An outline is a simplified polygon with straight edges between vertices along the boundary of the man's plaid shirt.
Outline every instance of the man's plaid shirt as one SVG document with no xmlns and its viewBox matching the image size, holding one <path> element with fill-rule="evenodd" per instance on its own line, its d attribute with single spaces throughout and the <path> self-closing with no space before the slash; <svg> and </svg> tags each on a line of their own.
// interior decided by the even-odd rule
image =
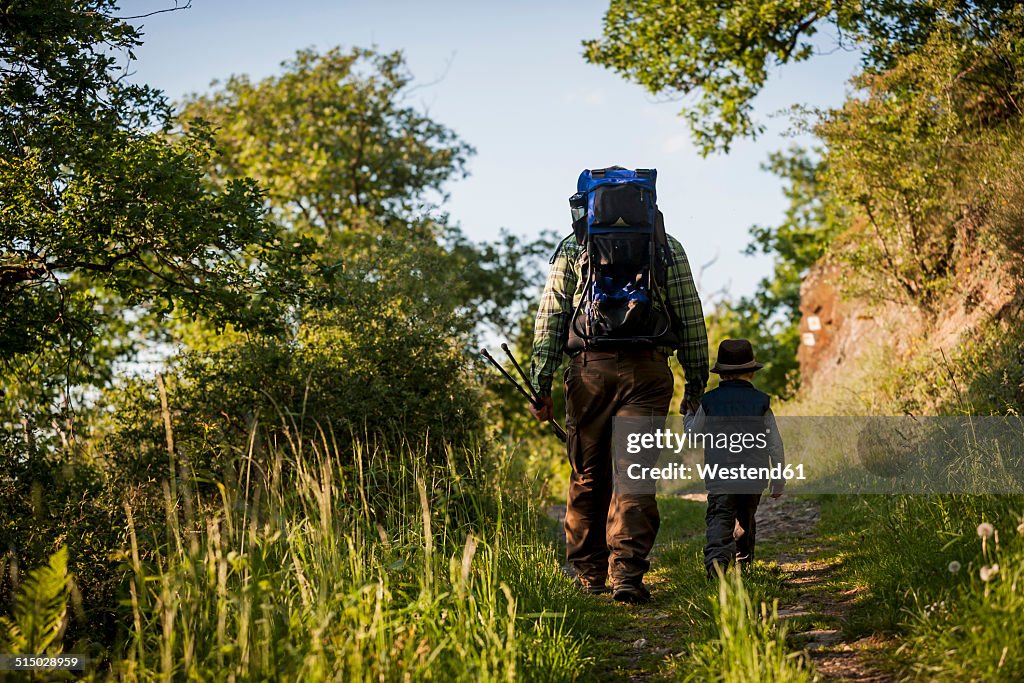
<svg viewBox="0 0 1024 683">
<path fill-rule="evenodd" d="M 542 295 L 536 320 L 532 358 L 531 379 L 538 392 L 543 395 L 550 394 L 554 373 L 558 367 L 567 341 L 571 317 L 583 294 L 582 265 L 583 248 L 571 237 L 563 242 L 556 254 Z M 684 399 L 699 401 L 706 386 L 709 374 L 709 360 L 706 328 L 701 304 L 684 249 L 678 241 L 667 236 L 671 256 L 667 271 L 665 297 L 670 308 L 680 345 L 675 353 L 685 372 L 686 383 Z M 665 347 L 658 349 L 670 354 L 673 349 Z"/>
</svg>

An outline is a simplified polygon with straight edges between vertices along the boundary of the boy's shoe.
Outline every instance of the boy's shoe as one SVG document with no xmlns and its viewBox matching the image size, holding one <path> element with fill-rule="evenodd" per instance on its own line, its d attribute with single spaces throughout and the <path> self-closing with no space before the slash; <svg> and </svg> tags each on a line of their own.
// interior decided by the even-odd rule
<svg viewBox="0 0 1024 683">
<path fill-rule="evenodd" d="M 645 604 L 651 601 L 651 593 L 642 582 L 637 583 L 626 583 L 617 585 L 614 589 L 613 598 L 616 601 L 628 604 Z"/>
</svg>

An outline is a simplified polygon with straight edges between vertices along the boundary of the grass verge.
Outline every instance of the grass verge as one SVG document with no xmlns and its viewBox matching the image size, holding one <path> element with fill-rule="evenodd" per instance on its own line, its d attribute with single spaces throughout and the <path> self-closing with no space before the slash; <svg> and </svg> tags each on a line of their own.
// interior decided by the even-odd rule
<svg viewBox="0 0 1024 683">
<path fill-rule="evenodd" d="M 1018 681 L 1024 679 L 1024 621 L 1020 617 L 1024 612 L 1024 498 L 1017 496 L 946 495 L 938 496 L 823 496 L 821 533 L 843 558 L 836 575 L 849 587 L 859 587 L 864 593 L 852 611 L 849 627 L 858 633 L 886 633 L 897 636 L 887 664 L 900 678 L 947 681 Z"/>
<path fill-rule="evenodd" d="M 512 479 L 504 458 L 484 464 L 479 454 L 459 455 L 459 466 L 427 468 L 413 448 L 402 452 L 357 451 L 353 460 L 326 446 L 327 439 L 239 462 L 239 487 L 216 483 L 217 500 L 194 496 L 193 506 L 183 505 L 186 487 L 164 484 L 166 523 L 157 528 L 136 528 L 130 507 L 130 542 L 120 557 L 124 577 L 123 635 L 114 643 L 80 641 L 63 647 L 59 637 L 45 644 L 50 652 L 87 652 L 97 660 L 87 677 L 92 680 L 289 680 L 322 681 L 384 680 L 571 681 L 594 664 L 583 653 L 579 626 L 592 608 L 561 574 L 553 543 L 547 543 L 528 487 Z M 54 581 L 23 582 L 18 600 L 32 609 L 12 610 L 10 627 L 38 624 L 42 608 L 64 614 L 71 586 L 53 569 Z M 6 628 L 0 637 L 0 651 L 11 645 L 18 628 Z M 54 590 L 45 596 L 32 586 L 42 583 Z"/>
</svg>

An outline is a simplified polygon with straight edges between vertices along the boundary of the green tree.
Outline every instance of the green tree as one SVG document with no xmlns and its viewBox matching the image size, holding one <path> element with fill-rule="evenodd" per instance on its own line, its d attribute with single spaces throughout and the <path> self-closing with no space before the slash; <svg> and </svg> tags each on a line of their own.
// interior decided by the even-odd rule
<svg viewBox="0 0 1024 683">
<path fill-rule="evenodd" d="M 914 304 L 931 313 L 955 287 L 958 263 L 983 244 L 984 229 L 1006 197 L 993 189 L 1014 184 L 1000 181 L 1010 168 L 1002 149 L 1019 148 L 1022 137 L 1024 82 L 1024 14 L 1019 6 L 1009 17 L 991 17 L 1004 28 L 993 36 L 981 32 L 967 40 L 961 27 L 951 22 L 937 26 L 921 49 L 905 55 L 883 74 L 862 74 L 855 79 L 859 94 L 821 117 L 815 130 L 825 144 L 828 169 L 826 184 L 859 217 L 853 230 L 844 236 L 838 252 L 849 266 L 851 291 L 878 299 Z"/>
<path fill-rule="evenodd" d="M 140 42 L 138 29 L 115 16 L 117 4 L 111 0 L 30 0 L 5 4 L 0 15 L 0 333 L 0 370 L 9 406 L 20 404 L 30 415 L 37 404 L 66 405 L 71 387 L 105 382 L 112 363 L 136 341 L 125 331 L 145 315 L 160 320 L 173 310 L 244 328 L 267 328 L 278 322 L 290 295 L 288 271 L 304 250 L 302 242 L 284 242 L 277 226 L 264 220 L 261 194 L 252 180 L 236 179 L 215 190 L 205 179 L 213 142 L 207 130 L 174 131 L 170 108 L 160 92 L 124 79 L 131 52 Z"/>
<path fill-rule="evenodd" d="M 602 37 L 584 42 L 586 60 L 612 69 L 657 95 L 676 97 L 697 93 L 699 97 L 681 110 L 704 153 L 727 149 L 736 137 L 755 136 L 764 129 L 753 117 L 752 102 L 768 80 L 771 68 L 812 58 L 817 52 L 812 38 L 825 25 L 835 30 L 837 47 L 861 51 L 865 73 L 880 73 L 892 67 L 899 59 L 925 45 L 935 30 L 952 27 L 963 43 L 988 42 L 1009 24 L 1019 3 L 1012 0 L 965 2 L 953 0 L 881 0 L 877 2 L 838 2 L 834 0 L 742 0 L 734 3 L 717 0 L 612 0 L 605 15 Z"/>
<path fill-rule="evenodd" d="M 400 218 L 410 227 L 431 227 L 418 225 L 437 205 L 432 200 L 443 199 L 443 183 L 465 174 L 465 162 L 474 149 L 458 139 L 455 133 L 406 102 L 413 79 L 400 52 L 385 53 L 357 48 L 347 51 L 335 48 L 321 54 L 311 50 L 300 51 L 293 60 L 283 63 L 283 73 L 254 83 L 245 76 L 233 76 L 206 95 L 190 97 L 184 106 L 183 120 L 203 119 L 216 126 L 221 151 L 211 172 L 220 179 L 254 178 L 264 189 L 274 219 L 294 231 L 315 236 L 323 242 L 353 229 L 395 228 L 393 221 Z"/>
<path fill-rule="evenodd" d="M 408 285 L 446 300 L 448 308 L 459 312 L 459 323 L 470 330 L 483 321 L 504 332 L 514 328 L 521 292 L 530 286 L 528 262 L 540 255 L 545 243 L 523 243 L 507 231 L 491 244 L 474 245 L 439 211 L 447 183 L 466 175 L 465 163 L 474 150 L 451 130 L 409 104 L 415 83 L 400 52 L 334 48 L 322 53 L 305 49 L 283 64 L 283 73 L 253 83 L 247 76 L 233 76 L 207 94 L 188 97 L 180 117 L 187 125 L 197 121 L 214 126 L 220 152 L 211 165 L 211 174 L 222 182 L 251 177 L 266 189 L 265 197 L 271 217 L 292 233 L 316 239 L 322 271 L 315 276 L 320 284 L 338 269 L 352 270 L 355 262 L 371 263 L 380 240 L 387 236 L 402 241 L 407 251 L 432 258 L 445 277 L 440 280 L 411 268 L 388 276 L 428 281 Z M 326 297 L 333 289 L 319 288 Z"/>
<path fill-rule="evenodd" d="M 188 98 L 179 119 L 184 127 L 211 126 L 219 153 L 210 159 L 209 173 L 220 185 L 251 177 L 268 190 L 263 196 L 268 214 L 287 234 L 317 243 L 302 289 L 310 295 L 291 311 L 290 324 L 283 334 L 223 335 L 197 324 L 177 331 L 186 353 L 172 360 L 177 378 L 171 398 L 189 417 L 180 428 L 180 442 L 205 455 L 194 465 L 205 470 L 243 443 L 254 420 L 270 426 L 293 419 L 304 429 L 329 428 L 343 446 L 354 437 L 388 443 L 429 441 L 435 456 L 449 443 L 464 443 L 480 436 L 483 405 L 469 370 L 469 352 L 484 326 L 506 333 L 517 325 L 525 291 L 534 283 L 531 268 L 544 243 L 525 244 L 506 231 L 490 244 L 473 244 L 439 210 L 446 183 L 463 175 L 465 159 L 472 151 L 455 133 L 408 104 L 413 85 L 400 53 L 332 49 L 321 54 L 307 50 L 282 65 L 282 73 L 256 82 L 236 75 L 207 94 Z M 152 390 L 129 387 L 107 399 L 125 409 L 101 450 L 120 463 L 123 442 L 146 444 L 149 457 L 136 463 L 161 467 L 159 424 L 151 419 Z M 135 472 L 128 462 L 115 469 Z"/>
</svg>

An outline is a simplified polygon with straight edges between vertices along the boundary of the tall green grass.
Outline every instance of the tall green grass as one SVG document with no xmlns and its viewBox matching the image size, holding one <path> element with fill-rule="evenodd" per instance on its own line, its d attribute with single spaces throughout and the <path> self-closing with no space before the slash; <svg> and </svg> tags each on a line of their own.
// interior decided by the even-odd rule
<svg viewBox="0 0 1024 683">
<path fill-rule="evenodd" d="M 508 453 L 452 452 L 444 465 L 427 466 L 422 453 L 412 446 L 394 452 L 357 446 L 354 453 L 341 453 L 323 433 L 320 439 L 261 449 L 256 438 L 225 482 L 171 476 L 163 485 L 164 523 L 143 525 L 127 503 L 128 542 L 120 556 L 124 573 L 123 637 L 116 643 L 75 643 L 101 653 L 88 677 L 94 680 L 142 681 L 199 680 L 389 681 L 393 680 L 554 681 L 573 680 L 593 663 L 581 655 L 582 639 L 571 630 L 572 601 L 581 599 L 561 573 L 554 549 L 531 502 L 531 488 L 510 473 Z M 11 634 L 35 618 L 20 611 L 4 627 Z M 47 651 L 60 652 L 59 638 Z"/>
<path fill-rule="evenodd" d="M 456 472 L 454 467 L 423 470 L 413 449 L 397 453 L 357 450 L 354 467 L 346 467 L 325 438 L 319 443 L 293 444 L 291 453 L 276 451 L 265 469 L 250 456 L 239 469 L 239 488 L 218 484 L 220 505 L 205 510 L 194 529 L 184 523 L 168 486 L 166 538 L 149 559 L 141 558 L 136 535 L 132 532 L 130 588 L 133 627 L 123 659 L 114 664 L 111 676 L 122 681 L 169 680 L 571 680 L 580 668 L 580 641 L 568 632 L 558 612 L 526 618 L 523 602 L 539 603 L 565 589 L 549 546 L 538 542 L 533 514 L 523 500 L 506 495 L 501 471 L 473 482 L 473 472 Z M 484 466 L 471 454 L 468 460 L 475 469 Z"/>
<path fill-rule="evenodd" d="M 694 665 L 687 673 L 686 679 L 696 681 L 717 681 L 721 683 L 804 683 L 813 679 L 813 671 L 805 656 L 797 651 L 791 651 L 786 641 L 787 631 L 777 614 L 777 599 L 770 603 L 752 598 L 739 570 L 734 567 L 719 577 L 717 599 L 714 604 L 714 637 L 696 646 L 691 653 L 691 661 Z"/>
<path fill-rule="evenodd" d="M 866 596 L 856 607 L 851 625 L 856 631 L 890 633 L 896 637 L 893 666 L 906 678 L 953 681 L 1024 681 L 1024 588 L 1024 536 L 1019 528 L 1024 520 L 1024 496 L 945 495 L 941 496 L 876 496 L 864 498 L 834 497 L 824 500 L 825 530 L 845 556 L 841 571 L 846 581 L 867 588 Z"/>
</svg>

